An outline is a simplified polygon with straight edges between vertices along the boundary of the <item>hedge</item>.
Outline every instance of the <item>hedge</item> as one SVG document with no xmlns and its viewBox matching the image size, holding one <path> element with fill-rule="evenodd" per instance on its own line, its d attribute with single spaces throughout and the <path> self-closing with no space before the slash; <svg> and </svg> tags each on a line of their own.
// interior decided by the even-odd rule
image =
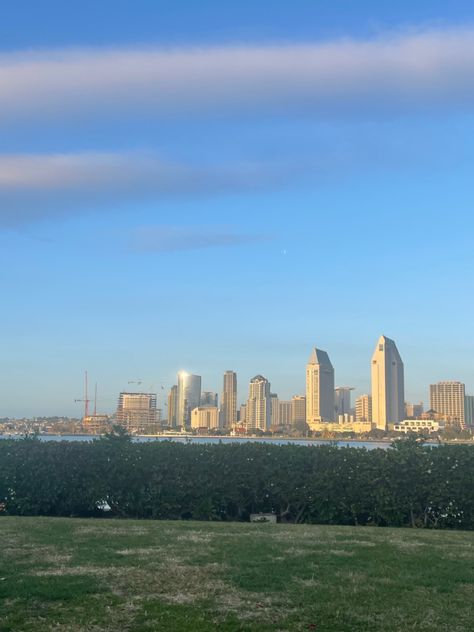
<svg viewBox="0 0 474 632">
<path fill-rule="evenodd" d="M 414 439 L 400 440 L 387 450 L 329 446 L 268 445 L 264 443 L 185 445 L 170 441 L 137 443 L 125 435 L 112 435 L 90 442 L 44 442 L 34 438 L 0 441 L 0 515 L 87 516 L 103 515 L 105 506 L 109 516 L 155 519 L 178 519 L 247 521 L 251 513 L 274 512 L 282 522 L 355 525 L 401 526 L 474 529 L 474 447 L 464 445 L 424 446 Z"/>
</svg>

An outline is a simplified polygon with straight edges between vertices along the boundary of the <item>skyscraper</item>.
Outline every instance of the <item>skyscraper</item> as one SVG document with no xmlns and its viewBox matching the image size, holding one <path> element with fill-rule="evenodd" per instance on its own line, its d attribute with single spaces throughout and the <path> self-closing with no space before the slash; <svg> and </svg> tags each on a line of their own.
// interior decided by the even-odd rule
<svg viewBox="0 0 474 632">
<path fill-rule="evenodd" d="M 470 427 L 474 426 L 474 396 L 470 395 L 465 395 L 465 421 L 466 425 Z"/>
<path fill-rule="evenodd" d="M 121 392 L 119 396 L 118 405 L 116 415 L 117 423 L 124 427 L 129 433 L 136 434 L 152 434 L 157 431 L 157 425 L 159 421 L 159 416 L 156 405 L 156 394 L 146 393 L 141 393 Z"/>
<path fill-rule="evenodd" d="M 371 395 L 363 394 L 356 399 L 355 408 L 355 418 L 356 422 L 372 422 L 372 399 Z"/>
<path fill-rule="evenodd" d="M 223 384 L 223 388 L 221 406 L 221 422 L 223 428 L 230 428 L 237 423 L 237 374 L 233 371 L 227 371 L 224 373 Z"/>
<path fill-rule="evenodd" d="M 394 341 L 382 335 L 379 339 L 372 357 L 371 372 L 372 398 L 372 418 L 376 428 L 386 430 L 389 423 L 398 423 L 404 419 L 404 366 Z"/>
<path fill-rule="evenodd" d="M 462 428 L 465 428 L 465 385 L 457 381 L 445 381 L 430 385 L 430 408 L 440 415 L 442 415 L 444 420 L 449 424 L 458 425 Z"/>
<path fill-rule="evenodd" d="M 178 393 L 177 395 L 178 387 L 175 385 L 173 385 L 170 390 L 168 394 L 168 426 L 173 427 L 177 427 L 177 415 Z"/>
<path fill-rule="evenodd" d="M 334 420 L 334 369 L 329 359 L 327 352 L 314 348 L 309 359 L 306 369 L 306 421 L 310 428 L 315 424 Z"/>
<path fill-rule="evenodd" d="M 270 426 L 277 426 L 280 424 L 279 405 L 279 401 L 278 394 L 274 393 L 270 393 L 271 403 L 271 415 Z"/>
<path fill-rule="evenodd" d="M 265 431 L 270 427 L 271 419 L 271 403 L 270 384 L 268 380 L 261 375 L 257 375 L 250 381 L 249 390 L 249 396 L 246 409 L 246 422 L 247 430 L 251 431 L 257 429 Z"/>
<path fill-rule="evenodd" d="M 335 404 L 335 420 L 337 421 L 339 415 L 349 414 L 351 409 L 351 391 L 355 389 L 352 387 L 337 387 L 334 392 Z"/>
<path fill-rule="evenodd" d="M 199 406 L 201 397 L 201 376 L 190 374 L 183 371 L 178 374 L 178 380 L 177 393 L 178 397 L 177 406 L 177 425 L 180 426 L 189 428 L 191 423 L 191 411 L 195 408 Z"/>
</svg>

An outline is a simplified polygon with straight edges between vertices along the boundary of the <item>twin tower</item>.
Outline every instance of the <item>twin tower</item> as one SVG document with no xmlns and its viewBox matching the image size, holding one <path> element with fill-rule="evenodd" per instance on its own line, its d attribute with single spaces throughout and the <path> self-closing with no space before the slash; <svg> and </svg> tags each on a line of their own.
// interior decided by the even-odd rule
<svg viewBox="0 0 474 632">
<path fill-rule="evenodd" d="M 404 419 L 404 366 L 394 341 L 382 335 L 379 339 L 372 357 L 371 368 L 372 410 L 372 422 L 374 427 L 383 430 L 387 429 L 388 424 L 398 423 Z M 306 369 L 306 419 L 310 428 L 315 429 L 320 423 L 335 421 L 334 376 L 334 370 L 327 352 L 314 348 L 309 359 Z"/>
</svg>

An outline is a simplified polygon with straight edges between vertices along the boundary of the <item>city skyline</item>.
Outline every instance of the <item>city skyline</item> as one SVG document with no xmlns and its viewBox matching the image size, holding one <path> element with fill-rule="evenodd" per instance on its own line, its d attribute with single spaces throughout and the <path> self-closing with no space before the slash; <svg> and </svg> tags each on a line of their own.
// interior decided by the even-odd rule
<svg viewBox="0 0 474 632">
<path fill-rule="evenodd" d="M 246 410 L 249 402 L 248 394 L 249 384 L 263 382 L 267 384 L 268 398 L 277 397 L 279 403 L 289 405 L 294 400 L 305 400 L 304 408 L 307 415 L 312 416 L 310 408 L 320 404 L 308 403 L 308 395 L 319 381 L 321 368 L 329 377 L 323 376 L 324 415 L 315 415 L 313 422 L 331 420 L 330 409 L 334 412 L 331 418 L 337 422 L 339 414 L 356 413 L 362 398 L 369 396 L 370 404 L 364 403 L 365 417 L 370 406 L 370 420 L 377 424 L 377 411 L 372 419 L 372 398 L 374 387 L 392 390 L 386 403 L 375 406 L 387 407 L 384 418 L 380 423 L 380 427 L 384 427 L 389 423 L 397 423 L 405 417 L 405 404 L 409 404 L 413 411 L 424 404 L 425 411 L 433 407 L 433 389 L 446 385 L 460 385 L 467 397 L 470 391 L 470 385 L 453 380 L 440 380 L 435 384 L 426 384 L 426 396 L 418 402 L 404 396 L 404 366 L 394 340 L 380 335 L 370 361 L 371 384 L 367 395 L 360 387 L 335 386 L 335 369 L 326 351 L 313 347 L 309 360 L 306 364 L 306 376 L 303 380 L 300 391 L 279 390 L 271 386 L 271 381 L 259 374 L 242 382 L 236 371 L 226 369 L 221 376 L 223 387 L 220 398 L 217 390 L 209 390 L 209 383 L 200 375 L 181 370 L 173 377 L 170 384 L 161 384 L 155 389 L 153 384 L 144 389 L 139 387 L 149 382 L 142 380 L 129 380 L 119 394 L 155 395 L 155 405 L 163 419 L 168 419 L 171 426 L 189 426 L 191 422 L 191 411 L 198 406 L 215 407 L 220 410 L 219 425 L 228 428 L 235 423 L 238 411 L 243 405 Z M 374 365 L 380 360 L 385 371 L 384 355 L 389 353 L 389 365 L 395 363 L 401 365 L 401 378 L 402 387 L 395 405 L 390 402 L 398 388 L 396 379 L 391 388 L 390 365 L 386 377 L 388 386 L 380 387 L 378 377 L 374 378 Z M 116 394 L 112 406 L 104 406 L 104 399 L 95 400 L 90 390 L 83 393 L 83 398 L 76 399 L 76 413 L 70 415 L 56 411 L 50 415 L 82 416 L 77 407 L 91 410 L 92 405 L 98 414 L 112 414 L 115 410 Z M 234 422 L 226 423 L 226 392 L 230 398 L 228 402 Z M 137 385 L 137 389 L 130 391 L 130 384 Z M 266 414 L 268 419 L 272 409 L 272 404 Z M 321 397 L 317 386 L 317 401 Z M 398 412 L 392 415 L 392 405 Z M 439 412 L 449 412 L 441 406 Z M 48 416 L 37 413 L 31 416 Z M 309 378 L 310 371 L 317 372 Z M 97 396 L 97 382 L 94 389 Z M 86 386 L 88 381 L 86 372 Z"/>
<path fill-rule="evenodd" d="M 247 405 L 248 386 L 252 379 L 240 376 L 238 371 L 226 370 L 219 376 L 213 376 L 209 379 L 189 371 L 179 370 L 168 383 L 148 377 L 152 382 L 148 388 L 139 388 L 149 383 L 147 379 L 127 380 L 119 391 L 123 393 L 131 392 L 130 385 L 135 384 L 138 388 L 133 392 L 145 394 L 155 394 L 157 398 L 157 406 L 163 415 L 169 417 L 170 396 L 173 400 L 174 415 L 177 424 L 186 412 L 189 426 L 191 410 L 196 406 L 207 405 L 211 402 L 203 402 L 202 396 L 213 397 L 212 405 L 218 402 L 218 407 L 223 410 L 225 388 L 236 389 L 232 394 L 232 407 L 235 402 L 235 415 L 241 405 Z M 31 414 L 3 414 L 0 401 L 0 417 L 61 416 L 79 417 L 83 415 L 86 396 L 89 409 L 93 403 L 99 414 L 110 414 L 114 412 L 117 398 L 117 387 L 112 391 L 109 399 L 99 395 L 95 402 L 90 381 L 88 394 L 78 392 L 84 383 L 73 392 L 83 398 L 75 398 L 72 403 L 73 409 L 70 413 L 59 410 L 48 412 L 38 412 Z M 337 419 L 337 399 L 343 391 L 345 399 L 352 390 L 349 400 L 354 411 L 356 406 L 356 400 L 365 393 L 372 394 L 373 367 L 374 357 L 382 340 L 388 341 L 389 345 L 395 345 L 394 340 L 381 335 L 377 343 L 376 350 L 367 364 L 368 380 L 368 388 L 334 386 L 334 418 Z M 280 401 L 291 401 L 292 397 L 307 396 L 308 363 L 306 366 L 306 381 L 300 365 L 299 372 L 300 389 L 292 390 L 285 385 L 280 389 L 269 379 L 272 384 L 272 393 L 276 394 Z M 434 386 L 441 384 L 461 384 L 466 386 L 466 396 L 471 390 L 470 384 L 459 380 L 441 379 L 434 384 L 426 382 L 423 396 L 418 400 L 425 405 L 425 410 L 429 408 L 431 395 Z M 328 362 L 332 371 L 332 382 L 337 366 L 332 365 L 327 352 L 314 347 L 309 360 L 316 361 L 319 355 L 323 362 Z M 194 391 L 189 404 L 185 404 L 186 398 L 182 387 L 180 394 L 180 384 L 186 385 L 189 380 L 192 384 L 184 388 Z M 416 398 L 405 396 L 402 400 L 416 406 Z M 224 387 L 219 398 L 217 384 L 223 379 Z M 215 383 L 217 388 L 209 388 Z M 398 349 L 394 347 L 399 359 Z M 236 383 L 241 384 L 238 391 Z M 402 374 L 404 371 L 404 366 L 402 361 Z M 357 383 L 356 379 L 350 381 Z"/>
<path fill-rule="evenodd" d="M 406 400 L 428 402 L 428 385 L 450 379 L 473 384 L 474 341 L 468 335 L 474 300 L 469 281 L 474 273 L 472 195 L 474 156 L 474 5 L 466 0 L 385 3 L 361 0 L 355 11 L 348 0 L 319 3 L 308 0 L 225 3 L 209 0 L 177 6 L 161 1 L 63 3 L 58 0 L 20 1 L 4 6 L 0 26 L 0 247 L 2 278 L 0 415 L 79 414 L 84 369 L 98 382 L 101 407 L 112 411 L 117 392 L 139 378 L 147 385 L 170 387 L 180 369 L 201 375 L 208 390 L 222 393 L 221 374 L 231 366 L 243 386 L 256 374 L 266 375 L 282 399 L 304 391 L 300 369 L 313 343 L 327 349 L 337 372 L 337 384 L 355 386 L 354 396 L 371 391 L 367 362 L 376 332 L 385 331 L 396 340 L 405 364 Z"/>
</svg>

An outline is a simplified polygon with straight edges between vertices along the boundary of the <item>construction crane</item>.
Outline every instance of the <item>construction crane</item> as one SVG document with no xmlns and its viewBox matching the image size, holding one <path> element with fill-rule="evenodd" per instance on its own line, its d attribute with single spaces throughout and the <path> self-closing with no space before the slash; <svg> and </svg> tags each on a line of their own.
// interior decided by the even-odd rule
<svg viewBox="0 0 474 632">
<path fill-rule="evenodd" d="M 95 384 L 94 401 L 94 418 L 97 414 L 97 381 Z"/>
<path fill-rule="evenodd" d="M 88 373 L 86 369 L 85 373 L 84 386 L 84 395 L 82 399 L 76 399 L 73 401 L 78 402 L 83 402 L 84 404 L 84 417 L 88 417 L 89 415 L 89 404 L 91 400 L 88 397 Z"/>
</svg>

